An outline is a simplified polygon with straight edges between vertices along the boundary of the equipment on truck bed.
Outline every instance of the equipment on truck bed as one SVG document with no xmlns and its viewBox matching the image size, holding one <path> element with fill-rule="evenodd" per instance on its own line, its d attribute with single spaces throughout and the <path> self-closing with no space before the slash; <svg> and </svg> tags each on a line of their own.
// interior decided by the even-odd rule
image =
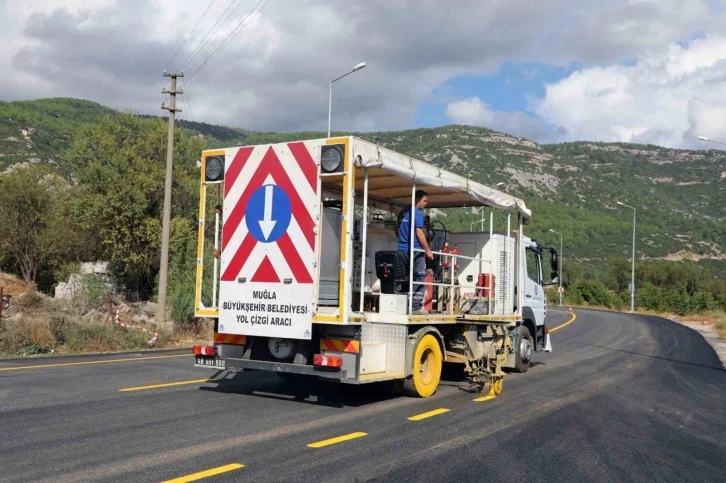
<svg viewBox="0 0 726 483">
<path fill-rule="evenodd" d="M 356 384 L 390 380 L 398 380 L 405 394 L 428 397 L 437 389 L 443 361 L 461 363 L 471 378 L 495 395 L 501 390 L 505 366 L 526 372 L 532 352 L 544 350 L 547 331 L 545 327 L 546 306 L 541 247 L 522 234 L 531 214 L 521 199 L 353 136 L 211 150 L 202 153 L 195 315 L 216 319 L 214 345 L 195 348 L 196 364 L 201 367 L 266 370 L 291 375 L 311 375 L 328 380 Z M 424 303 L 429 315 L 412 315 L 413 267 L 406 262 L 418 251 L 411 245 L 408 258 L 397 250 L 396 217 L 401 210 L 413 205 L 416 189 L 426 189 L 429 209 L 491 207 L 489 232 L 452 232 L 447 229 L 443 215 L 425 217 L 424 230 L 435 259 L 427 262 Z M 506 215 L 506 231 L 493 232 L 494 212 Z M 212 213 L 208 207 L 222 204 L 222 213 Z M 210 255 L 211 250 L 221 249 L 220 261 Z"/>
</svg>

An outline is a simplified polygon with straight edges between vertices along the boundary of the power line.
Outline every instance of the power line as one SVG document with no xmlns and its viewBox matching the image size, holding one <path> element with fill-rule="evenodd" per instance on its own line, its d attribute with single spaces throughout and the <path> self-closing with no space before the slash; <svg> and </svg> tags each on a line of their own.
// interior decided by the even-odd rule
<svg viewBox="0 0 726 483">
<path fill-rule="evenodd" d="M 190 63 L 201 51 L 214 37 L 227 19 L 237 10 L 244 0 L 232 0 L 228 6 L 219 18 L 192 52 L 182 64 L 179 69 L 180 70 Z M 228 14 L 229 9 L 237 2 L 237 6 Z M 212 35 L 212 37 L 208 36 Z"/>
<path fill-rule="evenodd" d="M 185 99 L 186 96 L 182 96 L 181 99 L 182 99 L 182 103 L 184 107 L 184 110 L 179 110 L 180 113 L 186 111 L 187 113 L 189 112 L 188 109 L 187 103 Z M 179 118 L 185 117 L 188 121 L 189 119 L 188 115 L 183 116 L 179 115 Z M 186 92 L 183 92 L 183 94 L 186 94 Z M 184 90 L 182 87 L 182 91 L 184 91 Z"/>
<path fill-rule="evenodd" d="M 193 72 L 189 78 L 189 82 L 191 82 L 197 74 L 227 46 L 236 36 L 242 30 L 269 4 L 271 0 L 259 0 L 258 2 L 252 10 L 225 39 L 199 67 L 195 70 Z M 265 3 L 258 10 L 257 7 L 264 1 Z"/>
<path fill-rule="evenodd" d="M 190 81 L 204 68 L 207 63 L 211 62 L 239 33 L 242 30 L 267 6 L 271 0 L 259 0 L 255 6 L 240 22 L 235 28 L 225 39 L 199 67 L 194 71 L 190 77 Z M 256 12 L 255 9 L 264 1 L 265 3 Z"/>
<path fill-rule="evenodd" d="M 186 84 L 183 78 L 182 79 L 182 86 L 185 96 L 182 97 L 182 99 L 185 99 L 185 105 L 188 109 L 188 120 L 192 122 L 194 122 L 193 120 L 193 116 L 191 106 L 191 102 L 189 92 L 188 92 Z"/>
<path fill-rule="evenodd" d="M 168 62 L 165 67 L 166 70 L 171 63 L 178 54 L 194 32 L 200 23 L 206 15 L 216 0 L 212 0 L 207 8 L 197 22 L 193 28 L 183 41 L 182 43 L 172 57 Z"/>
</svg>

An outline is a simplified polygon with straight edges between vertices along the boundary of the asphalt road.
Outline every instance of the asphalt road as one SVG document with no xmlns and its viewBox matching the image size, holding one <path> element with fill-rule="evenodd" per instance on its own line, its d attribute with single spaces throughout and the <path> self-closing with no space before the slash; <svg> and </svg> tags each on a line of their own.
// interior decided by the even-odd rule
<svg viewBox="0 0 726 483">
<path fill-rule="evenodd" d="M 194 368 L 186 351 L 0 362 L 0 482 L 83 481 L 143 482 L 168 480 L 210 470 L 221 473 L 201 481 L 296 481 L 300 482 L 347 481 L 437 482 L 446 481 L 659 481 L 724 481 L 726 473 L 726 372 L 713 351 L 695 331 L 659 318 L 579 310 L 575 321 L 552 332 L 553 354 L 537 354 L 529 372 L 506 377 L 503 394 L 492 400 L 474 403 L 476 396 L 457 372 L 447 374 L 438 392 L 428 400 L 397 397 L 386 384 L 359 388 L 337 385 L 296 391 L 271 374 L 252 372 L 214 383 L 199 382 L 215 372 Z M 553 310 L 547 322 L 552 328 L 571 319 L 566 312 Z M 347 441 L 314 449 L 307 445 L 350 434 Z M 414 421 L 407 418 L 436 410 L 433 416 Z M 120 390 L 170 383 L 184 384 L 124 391 Z"/>
</svg>

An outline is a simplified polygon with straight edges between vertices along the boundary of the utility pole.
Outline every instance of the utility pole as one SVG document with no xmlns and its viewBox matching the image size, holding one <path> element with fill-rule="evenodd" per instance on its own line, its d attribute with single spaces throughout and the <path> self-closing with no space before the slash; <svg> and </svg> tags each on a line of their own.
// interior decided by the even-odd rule
<svg viewBox="0 0 726 483">
<path fill-rule="evenodd" d="M 172 177 L 174 139 L 175 117 L 176 111 L 181 112 L 181 109 L 176 109 L 176 94 L 183 94 L 183 90 L 176 90 L 176 85 L 177 77 L 183 77 L 183 73 L 167 73 L 166 70 L 162 76 L 171 78 L 171 89 L 162 89 L 162 94 L 170 94 L 170 103 L 168 107 L 162 103 L 161 108 L 169 111 L 169 122 L 165 182 L 163 213 L 161 257 L 160 266 L 159 286 L 157 316 L 156 317 L 157 323 L 164 323 L 166 318 L 167 281 L 169 248 L 170 219 L 171 203 Z"/>
</svg>

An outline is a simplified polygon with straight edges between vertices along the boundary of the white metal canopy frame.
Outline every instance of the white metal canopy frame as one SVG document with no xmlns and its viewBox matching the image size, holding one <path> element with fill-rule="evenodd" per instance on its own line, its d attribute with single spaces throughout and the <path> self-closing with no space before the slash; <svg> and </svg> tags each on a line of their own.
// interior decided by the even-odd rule
<svg viewBox="0 0 726 483">
<path fill-rule="evenodd" d="M 355 166 L 361 168 L 366 168 L 368 172 L 368 195 L 371 199 L 399 206 L 408 206 L 410 202 L 411 188 L 414 184 L 426 189 L 429 196 L 428 208 L 464 207 L 469 206 L 487 206 L 506 211 L 517 211 L 525 219 L 529 219 L 532 215 L 523 200 L 487 186 L 418 160 L 364 141 L 356 139 L 355 148 Z M 362 186 L 356 186 L 357 191 L 362 190 Z"/>
<path fill-rule="evenodd" d="M 511 236 L 511 212 L 516 210 L 518 221 L 516 241 L 517 250 L 522 246 L 522 223 L 532 215 L 523 200 L 417 160 L 358 139 L 355 140 L 355 166 L 363 172 L 363 176 L 356 176 L 356 192 L 363 192 L 363 225 L 362 236 L 363 254 L 366 250 L 368 209 L 371 200 L 402 207 L 415 205 L 415 193 L 418 187 L 423 189 L 430 195 L 426 206 L 434 208 L 477 206 L 487 206 L 509 212 L 507 218 L 507 241 Z M 415 252 L 424 252 L 419 249 L 414 249 L 414 223 L 410 223 L 409 282 L 408 313 L 412 314 L 413 290 L 416 285 L 449 287 L 451 296 L 450 307 L 453 307 L 454 271 L 454 263 L 450 267 L 450 283 L 417 282 L 413 280 L 413 263 Z M 492 313 L 492 286 L 479 286 L 475 283 L 469 288 L 480 289 L 488 289 L 488 315 Z M 468 259 L 491 267 L 491 261 L 476 257 L 467 257 L 459 255 L 454 258 Z M 361 261 L 361 281 L 366 274 L 365 257 Z M 517 307 L 520 312 L 523 303 L 521 290 Z M 437 251 L 432 254 L 447 257 L 451 254 Z M 490 215 L 490 239 L 493 233 L 493 220 Z M 363 298 L 361 297 L 359 311 L 363 313 Z M 522 278 L 521 273 L 516 273 L 519 282 Z M 505 243 L 505 254 L 509 248 Z"/>
</svg>

